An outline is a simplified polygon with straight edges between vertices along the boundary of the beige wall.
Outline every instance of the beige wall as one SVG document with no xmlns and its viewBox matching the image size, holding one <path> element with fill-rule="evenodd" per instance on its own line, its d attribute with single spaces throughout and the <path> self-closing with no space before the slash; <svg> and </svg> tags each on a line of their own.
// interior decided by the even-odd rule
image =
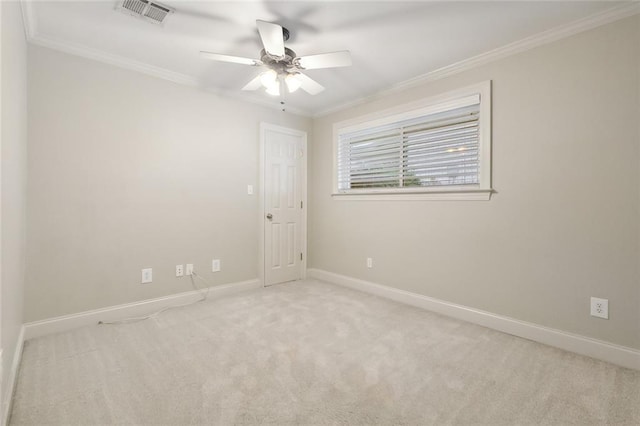
<svg viewBox="0 0 640 426">
<path fill-rule="evenodd" d="M 636 16 L 452 76 L 315 120 L 310 156 L 310 266 L 414 292 L 503 315 L 640 349 L 638 313 L 640 306 L 638 261 L 639 257 L 639 115 L 640 17 Z M 487 80 L 493 80 L 493 186 L 497 192 L 489 202 L 412 201 L 340 201 L 332 198 L 332 123 Z M 609 321 L 588 316 L 590 295 L 610 299 Z M 365 257 L 374 258 L 374 268 L 366 269 Z"/>
<path fill-rule="evenodd" d="M 27 150 L 27 48 L 20 6 L 18 2 L 0 2 L 1 14 L 1 112 L 1 181 L 0 189 L 1 197 L 1 236 L 0 261 L 1 279 L 0 283 L 1 341 L 3 355 L 2 374 L 2 414 L 6 412 L 7 405 L 10 394 L 8 386 L 20 331 L 23 320 L 23 301 L 25 262 L 26 202 Z"/>
<path fill-rule="evenodd" d="M 175 278 L 175 264 L 194 263 L 198 272 L 214 285 L 258 278 L 258 195 L 247 196 L 247 184 L 253 184 L 258 190 L 259 125 L 261 121 L 308 131 L 311 120 L 275 110 L 217 97 L 208 93 L 59 52 L 32 46 L 29 55 L 30 108 L 28 224 L 28 267 L 25 309 L 26 322 L 192 290 L 189 278 Z M 139 284 L 143 267 L 153 267 L 153 284 Z M 210 273 L 212 258 L 222 259 L 222 272 Z"/>
</svg>

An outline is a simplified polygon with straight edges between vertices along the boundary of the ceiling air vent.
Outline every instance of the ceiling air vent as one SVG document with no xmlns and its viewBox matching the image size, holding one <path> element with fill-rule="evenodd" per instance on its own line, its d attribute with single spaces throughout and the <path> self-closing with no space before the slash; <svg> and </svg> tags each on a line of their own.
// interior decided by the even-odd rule
<svg viewBox="0 0 640 426">
<path fill-rule="evenodd" d="M 173 9 L 172 9 L 160 4 L 146 0 L 123 0 L 119 5 L 118 9 L 125 13 L 142 18 L 150 22 L 158 24 L 162 24 L 167 16 L 171 13 L 173 13 Z"/>
</svg>

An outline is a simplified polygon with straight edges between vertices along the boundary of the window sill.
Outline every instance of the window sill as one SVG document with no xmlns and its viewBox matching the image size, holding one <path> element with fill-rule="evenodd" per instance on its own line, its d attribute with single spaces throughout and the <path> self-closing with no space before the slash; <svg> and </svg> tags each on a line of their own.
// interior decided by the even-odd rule
<svg viewBox="0 0 640 426">
<path fill-rule="evenodd" d="M 364 192 L 358 193 L 354 192 L 342 193 L 336 193 L 330 194 L 334 199 L 339 200 L 376 201 L 390 201 L 394 200 L 403 201 L 489 201 L 494 189 L 466 190 L 446 191 L 416 192 Z"/>
</svg>

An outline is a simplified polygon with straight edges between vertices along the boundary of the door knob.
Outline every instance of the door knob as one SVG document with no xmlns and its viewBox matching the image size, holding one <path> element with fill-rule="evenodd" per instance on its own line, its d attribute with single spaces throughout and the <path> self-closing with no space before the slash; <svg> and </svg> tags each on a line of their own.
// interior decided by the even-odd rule
<svg viewBox="0 0 640 426">
<path fill-rule="evenodd" d="M 268 213 L 266 216 L 267 219 L 272 220 L 273 216 L 271 213 Z"/>
</svg>

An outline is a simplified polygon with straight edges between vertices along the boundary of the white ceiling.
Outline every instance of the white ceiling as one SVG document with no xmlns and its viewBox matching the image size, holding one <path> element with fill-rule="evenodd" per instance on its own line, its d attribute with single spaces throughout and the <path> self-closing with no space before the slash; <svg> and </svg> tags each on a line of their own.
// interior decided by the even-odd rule
<svg viewBox="0 0 640 426">
<path fill-rule="evenodd" d="M 251 1 L 218 2 L 159 1 L 177 10 L 161 27 L 116 11 L 117 0 L 108 1 L 56 2 L 30 2 L 28 16 L 32 39 L 36 42 L 164 76 L 171 79 L 255 102 L 278 105 L 280 100 L 260 91 L 248 93 L 239 90 L 260 71 L 249 66 L 208 61 L 198 56 L 201 50 L 258 59 L 261 47 L 255 24 L 256 19 L 275 22 L 289 28 L 292 38 L 285 44 L 300 56 L 349 49 L 353 59 L 353 67 L 306 71 L 308 75 L 326 87 L 325 91 L 313 97 L 299 90 L 285 99 L 288 110 L 314 115 L 372 95 L 416 77 L 552 29 L 558 29 L 590 16 L 620 6 L 620 2 L 602 1 L 537 2 L 443 2 L 291 1 L 285 2 Z"/>
</svg>

